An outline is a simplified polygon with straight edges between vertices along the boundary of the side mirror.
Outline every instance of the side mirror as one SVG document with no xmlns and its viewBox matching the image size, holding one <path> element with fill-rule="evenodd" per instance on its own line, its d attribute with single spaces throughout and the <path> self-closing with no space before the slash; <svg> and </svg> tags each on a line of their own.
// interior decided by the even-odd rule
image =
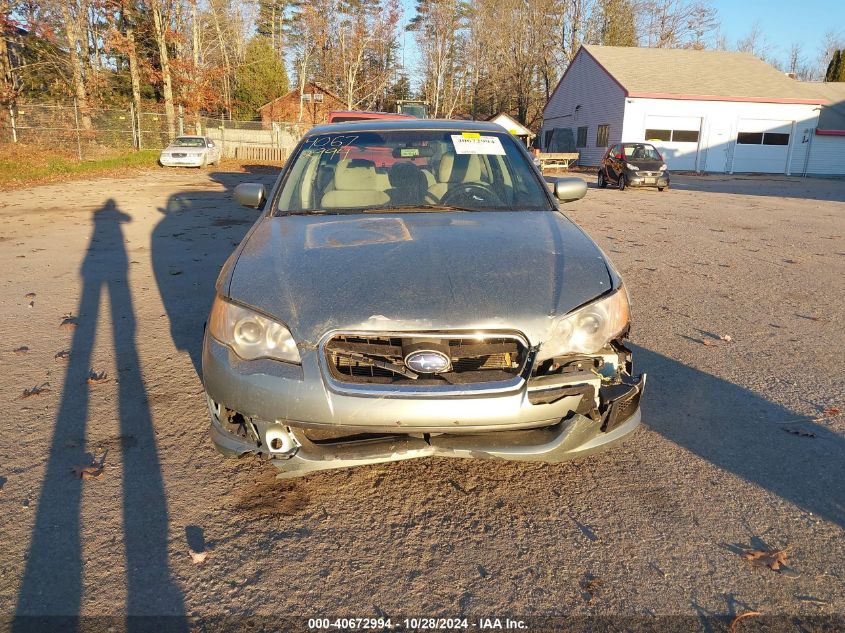
<svg viewBox="0 0 845 633">
<path fill-rule="evenodd" d="M 579 178 L 566 178 L 548 177 L 546 180 L 550 189 L 558 200 L 562 202 L 573 202 L 582 198 L 586 195 L 587 189 L 587 185 L 585 181 Z"/>
<path fill-rule="evenodd" d="M 236 186 L 234 192 L 234 197 L 237 202 L 244 206 L 252 208 L 259 208 L 263 203 L 266 197 L 266 193 L 264 185 L 256 183 L 243 183 Z"/>
</svg>

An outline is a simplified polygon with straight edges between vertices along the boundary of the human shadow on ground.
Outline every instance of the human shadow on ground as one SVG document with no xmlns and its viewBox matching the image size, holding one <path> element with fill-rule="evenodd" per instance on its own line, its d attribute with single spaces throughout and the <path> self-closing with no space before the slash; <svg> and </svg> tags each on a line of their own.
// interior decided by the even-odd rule
<svg viewBox="0 0 845 633">
<path fill-rule="evenodd" d="M 797 506 L 845 528 L 845 440 L 824 426 L 821 420 L 798 414 L 749 390 L 644 348 L 633 346 L 636 369 L 648 373 L 648 383 L 643 400 L 643 417 L 645 424 L 676 444 L 728 472 L 733 473 Z"/>
<path fill-rule="evenodd" d="M 80 273 L 83 282 L 64 386 L 48 452 L 48 461 L 38 500 L 38 505 L 25 569 L 18 597 L 14 630 L 72 630 L 79 628 L 84 566 L 81 527 L 82 488 L 89 485 L 73 474 L 74 468 L 91 464 L 93 456 L 85 451 L 86 431 L 98 423 L 90 419 L 88 378 L 94 361 L 93 354 L 101 300 L 107 298 L 110 311 L 117 376 L 119 436 L 133 441 L 121 441 L 117 452 L 108 453 L 107 467 L 117 463 L 122 475 L 122 522 L 126 577 L 126 615 L 184 615 L 183 595 L 171 580 L 168 558 L 168 510 L 150 408 L 142 379 L 136 342 L 136 318 L 128 281 L 128 261 L 121 224 L 132 221 L 111 199 L 93 214 L 94 229 Z M 184 621 L 173 617 L 168 628 L 179 630 Z M 127 617 L 127 629 L 132 631 L 139 620 Z"/>
<path fill-rule="evenodd" d="M 243 207 L 233 200 L 232 193 L 236 185 L 242 182 L 260 182 L 269 190 L 278 173 L 278 169 L 247 165 L 242 173 L 212 172 L 210 176 L 212 180 L 223 185 L 226 189 L 199 189 L 174 193 L 168 199 L 164 208 L 159 208 L 162 217 L 152 233 L 151 251 L 154 273 L 170 326 L 171 337 L 176 348 L 189 354 L 197 375 L 201 377 L 201 350 L 204 327 L 215 293 L 215 282 L 222 266 L 246 234 L 261 212 Z"/>
</svg>

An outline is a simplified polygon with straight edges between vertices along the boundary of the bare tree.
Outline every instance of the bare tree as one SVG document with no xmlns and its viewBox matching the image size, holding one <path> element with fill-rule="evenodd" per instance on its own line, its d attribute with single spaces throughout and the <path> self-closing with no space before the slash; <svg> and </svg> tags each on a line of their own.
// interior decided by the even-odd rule
<svg viewBox="0 0 845 633">
<path fill-rule="evenodd" d="M 165 107 L 165 114 L 169 133 L 171 137 L 175 136 L 176 130 L 176 118 L 174 102 L 172 77 L 170 67 L 170 57 L 167 39 L 168 25 L 163 15 L 160 0 L 149 0 L 153 23 L 156 43 L 157 43 L 161 70 L 162 89 Z"/>
<path fill-rule="evenodd" d="M 719 23 L 716 10 L 706 2 L 679 0 L 647 0 L 639 6 L 639 13 L 644 16 L 642 27 L 643 42 L 647 47 L 668 48 L 685 48 L 704 49 L 716 33 Z"/>
<path fill-rule="evenodd" d="M 771 61 L 771 45 L 763 32 L 759 21 L 755 21 L 746 35 L 737 42 L 735 50 L 749 53 L 765 61 Z"/>
<path fill-rule="evenodd" d="M 58 6 L 62 19 L 68 47 L 68 54 L 75 98 L 80 111 L 82 129 L 91 130 L 92 126 L 87 88 L 85 80 L 85 60 L 80 51 L 82 47 L 78 25 L 78 12 L 80 8 L 79 5 L 71 6 L 67 0 L 58 0 Z"/>
<path fill-rule="evenodd" d="M 416 14 L 407 27 L 415 33 L 420 53 L 420 64 L 423 77 L 423 92 L 431 104 L 433 117 L 444 116 L 454 109 L 457 102 L 455 91 L 462 89 L 454 76 L 462 70 L 457 55 L 462 38 L 466 37 L 463 8 L 459 0 L 418 0 Z"/>
<path fill-rule="evenodd" d="M 0 0 L 0 105 L 9 105 L 13 103 L 18 93 L 18 85 L 11 64 L 10 47 L 16 27 L 11 18 L 11 4 L 9 0 Z"/>
</svg>

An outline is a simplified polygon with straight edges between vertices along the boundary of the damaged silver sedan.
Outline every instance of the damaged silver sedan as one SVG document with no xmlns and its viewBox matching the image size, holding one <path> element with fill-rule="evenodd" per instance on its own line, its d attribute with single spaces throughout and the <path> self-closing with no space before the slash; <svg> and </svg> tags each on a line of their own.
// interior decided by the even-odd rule
<svg viewBox="0 0 845 633">
<path fill-rule="evenodd" d="M 396 121 L 337 124 L 314 128 L 301 141 L 269 194 L 259 184 L 240 184 L 234 195 L 244 205 L 264 208 L 261 216 L 221 271 L 204 341 L 203 370 L 214 444 L 225 455 L 261 454 L 289 477 L 320 470 L 437 455 L 527 461 L 562 462 L 610 447 L 630 434 L 640 423 L 640 399 L 645 377 L 633 377 L 631 353 L 623 343 L 630 329 L 629 300 L 618 274 L 594 242 L 559 210 L 557 204 L 582 198 L 587 188 L 582 179 L 543 179 L 523 146 L 494 124 L 459 121 Z"/>
</svg>

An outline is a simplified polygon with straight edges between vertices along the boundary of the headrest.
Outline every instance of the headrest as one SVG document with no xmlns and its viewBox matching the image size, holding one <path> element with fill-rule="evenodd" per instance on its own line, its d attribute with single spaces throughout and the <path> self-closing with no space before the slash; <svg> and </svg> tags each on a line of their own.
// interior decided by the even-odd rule
<svg viewBox="0 0 845 633">
<path fill-rule="evenodd" d="M 427 182 L 421 169 L 415 164 L 408 162 L 396 162 L 389 170 L 388 176 L 391 187 L 398 188 L 418 187 L 427 188 Z"/>
<path fill-rule="evenodd" d="M 447 182 L 451 183 L 476 182 L 481 180 L 481 163 L 477 155 L 459 155 L 448 153 L 442 156 L 439 167 L 438 181 L 442 183 Z"/>
<path fill-rule="evenodd" d="M 376 174 L 374 162 L 366 159 L 344 159 L 339 161 L 334 173 L 334 185 L 337 190 L 353 191 L 376 190 Z"/>
</svg>

